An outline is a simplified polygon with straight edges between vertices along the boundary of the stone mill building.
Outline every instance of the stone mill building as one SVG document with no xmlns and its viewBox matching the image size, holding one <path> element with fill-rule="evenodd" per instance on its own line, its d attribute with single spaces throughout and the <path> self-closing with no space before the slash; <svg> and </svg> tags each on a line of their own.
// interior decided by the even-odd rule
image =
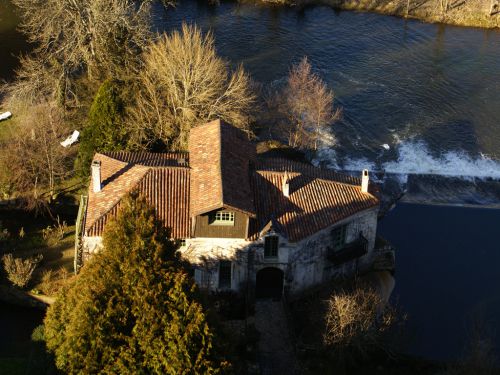
<svg viewBox="0 0 500 375">
<path fill-rule="evenodd" d="M 81 239 L 76 256 L 76 263 L 79 267 L 93 253 L 101 248 L 103 230 L 109 219 L 118 213 L 122 199 L 129 191 L 138 191 L 154 207 L 161 222 L 170 229 L 171 236 L 181 242 L 180 253 L 192 264 L 195 280 L 200 287 L 213 291 L 229 290 L 238 291 L 252 289 L 257 296 L 279 297 L 284 292 L 295 295 L 335 278 L 352 275 L 370 268 L 384 254 L 375 246 L 379 200 L 375 191 L 369 182 L 368 171 L 358 178 L 287 159 L 257 156 L 255 146 L 242 131 L 222 121 L 216 120 L 191 130 L 188 153 L 109 152 L 95 155 L 92 164 L 92 179 L 87 196 L 81 203 L 78 227 Z"/>
</svg>

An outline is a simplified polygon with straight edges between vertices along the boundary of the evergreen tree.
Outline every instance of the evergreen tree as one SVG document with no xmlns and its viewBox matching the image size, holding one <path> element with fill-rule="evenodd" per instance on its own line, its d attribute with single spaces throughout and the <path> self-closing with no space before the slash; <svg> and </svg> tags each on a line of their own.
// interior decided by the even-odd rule
<svg viewBox="0 0 500 375">
<path fill-rule="evenodd" d="M 123 204 L 117 219 L 107 224 L 103 239 L 104 249 L 89 260 L 71 285 L 67 286 L 49 309 L 45 321 L 45 333 L 48 349 L 55 354 L 57 367 L 67 373 L 174 374 L 209 374 L 220 373 L 225 365 L 215 359 L 213 344 L 214 338 L 201 305 L 197 300 L 194 282 L 185 272 L 176 257 L 174 244 L 167 240 L 167 234 L 155 218 L 154 211 L 141 198 L 129 197 Z"/>
<path fill-rule="evenodd" d="M 82 132 L 78 158 L 78 168 L 84 176 L 88 176 L 90 163 L 95 152 L 112 151 L 123 150 L 127 145 L 128 135 L 124 125 L 124 101 L 122 97 L 122 92 L 123 84 L 115 80 L 107 80 L 102 84 L 97 93 L 90 108 L 87 123 Z"/>
</svg>

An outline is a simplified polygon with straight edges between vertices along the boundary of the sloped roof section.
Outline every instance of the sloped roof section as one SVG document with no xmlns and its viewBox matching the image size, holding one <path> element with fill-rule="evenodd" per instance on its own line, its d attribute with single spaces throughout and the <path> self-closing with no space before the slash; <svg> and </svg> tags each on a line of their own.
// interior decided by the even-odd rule
<svg viewBox="0 0 500 375">
<path fill-rule="evenodd" d="M 96 194 L 90 187 L 85 223 L 85 235 L 90 236 L 101 236 L 106 223 L 118 213 L 122 200 L 128 192 L 137 191 L 155 208 L 158 219 L 169 229 L 173 238 L 189 238 L 190 227 L 189 204 L 189 195 L 190 171 L 188 167 L 168 166 L 177 158 L 172 158 L 172 154 L 157 154 L 120 152 L 116 154 L 111 153 L 95 155 L 94 160 L 101 160 L 101 170 L 102 190 Z M 119 160 L 109 156 L 110 155 L 116 156 Z M 142 164 L 136 164 L 131 161 L 136 161 Z M 176 161 L 173 165 L 179 165 Z"/>
<path fill-rule="evenodd" d="M 119 161 L 151 167 L 166 167 L 170 166 L 185 167 L 189 167 L 189 154 L 185 152 L 168 152 L 162 153 L 140 152 L 114 151 L 116 152 L 107 152 L 101 153 L 104 155 Z"/>
<path fill-rule="evenodd" d="M 93 160 L 101 161 L 101 182 L 102 190 L 96 194 L 91 187 L 89 188 L 87 209 L 85 223 L 85 231 L 87 232 L 98 220 L 104 216 L 121 200 L 123 196 L 134 188 L 147 172 L 148 168 L 143 166 L 131 164 L 117 160 L 101 154 L 96 154 Z"/>
<path fill-rule="evenodd" d="M 189 143 L 191 174 L 191 215 L 196 216 L 222 207 L 226 207 L 241 211 L 251 216 L 255 216 L 255 208 L 253 202 L 253 196 L 250 186 L 250 164 L 255 158 L 255 149 L 244 132 L 220 120 L 216 120 L 191 130 Z"/>
<path fill-rule="evenodd" d="M 252 186 L 258 219 L 253 221 L 250 234 L 250 239 L 257 238 L 259 233 L 271 220 L 275 220 L 279 225 L 283 235 L 293 242 L 299 241 L 311 235 L 359 212 L 379 206 L 379 199 L 371 193 L 361 193 L 360 179 L 300 163 L 279 159 L 273 160 L 262 160 L 256 164 L 262 169 L 255 172 L 252 179 Z M 290 190 L 289 198 L 283 194 L 283 183 L 285 178 L 289 178 Z"/>
</svg>

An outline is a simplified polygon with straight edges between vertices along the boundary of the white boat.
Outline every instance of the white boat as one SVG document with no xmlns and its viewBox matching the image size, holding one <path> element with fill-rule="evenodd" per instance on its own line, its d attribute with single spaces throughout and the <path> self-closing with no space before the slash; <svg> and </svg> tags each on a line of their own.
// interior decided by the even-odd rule
<svg viewBox="0 0 500 375">
<path fill-rule="evenodd" d="M 79 135 L 80 134 L 79 131 L 75 130 L 70 136 L 60 143 L 62 146 L 66 148 L 72 145 L 78 141 Z"/>
<path fill-rule="evenodd" d="M 0 121 L 6 120 L 7 119 L 11 117 L 12 115 L 12 113 L 8 111 L 9 112 L 6 112 L 0 113 Z"/>
</svg>

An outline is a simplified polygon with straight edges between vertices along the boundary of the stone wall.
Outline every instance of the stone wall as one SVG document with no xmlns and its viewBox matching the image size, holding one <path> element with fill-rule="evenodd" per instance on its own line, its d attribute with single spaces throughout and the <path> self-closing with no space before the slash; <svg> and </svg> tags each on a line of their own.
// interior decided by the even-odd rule
<svg viewBox="0 0 500 375">
<path fill-rule="evenodd" d="M 103 246 L 102 243 L 102 237 L 98 236 L 88 237 L 84 236 L 82 242 L 82 246 L 83 250 L 82 259 L 85 264 L 86 259 L 87 261 L 91 255 L 101 250 Z"/>
<path fill-rule="evenodd" d="M 219 290 L 219 265 L 221 260 L 232 261 L 230 290 L 239 291 L 245 290 L 247 285 L 255 285 L 257 273 L 267 267 L 278 268 L 284 272 L 284 289 L 291 295 L 298 294 L 303 291 L 336 278 L 352 276 L 356 272 L 361 272 L 370 266 L 373 260 L 376 235 L 378 207 L 362 212 L 321 231 L 297 243 L 290 243 L 285 237 L 280 236 L 277 258 L 264 258 L 264 237 L 252 242 L 240 239 L 194 238 L 186 240 L 186 244 L 179 249 L 183 258 L 189 261 L 193 266 L 195 280 L 200 287 L 215 291 Z M 332 246 L 331 230 L 347 223 L 346 243 L 355 241 L 361 232 L 368 241 L 369 253 L 358 259 L 336 266 L 327 259 L 328 248 Z M 84 246 L 84 260 L 102 248 L 102 237 L 85 237 L 83 242 Z"/>
</svg>

